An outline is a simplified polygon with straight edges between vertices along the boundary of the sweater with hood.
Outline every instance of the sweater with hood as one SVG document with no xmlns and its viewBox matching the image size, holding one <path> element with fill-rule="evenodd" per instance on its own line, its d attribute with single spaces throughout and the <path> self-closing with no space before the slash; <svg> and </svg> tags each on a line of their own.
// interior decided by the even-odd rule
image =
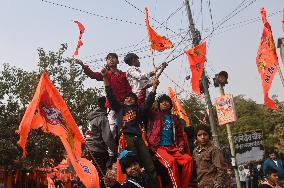
<svg viewBox="0 0 284 188">
<path fill-rule="evenodd" d="M 93 110 L 93 111 L 89 113 L 88 117 L 89 123 L 91 126 L 91 130 L 93 134 L 92 140 L 90 146 L 89 144 L 90 149 L 94 152 L 105 153 L 107 153 L 108 149 L 109 148 L 115 155 L 117 152 L 117 148 L 115 140 L 111 132 L 107 117 L 107 113 L 106 110 L 98 107 Z"/>
</svg>

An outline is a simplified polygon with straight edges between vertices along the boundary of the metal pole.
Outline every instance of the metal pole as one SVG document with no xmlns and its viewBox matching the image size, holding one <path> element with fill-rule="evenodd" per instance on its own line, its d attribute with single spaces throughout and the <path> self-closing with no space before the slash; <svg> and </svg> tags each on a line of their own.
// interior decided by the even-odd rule
<svg viewBox="0 0 284 188">
<path fill-rule="evenodd" d="M 241 188 L 241 185 L 240 181 L 239 174 L 236 164 L 235 149 L 233 138 L 231 130 L 231 126 L 228 122 L 226 125 L 227 132 L 229 143 L 231 154 L 232 167 L 233 167 L 235 175 L 237 186 L 237 188 Z M 221 84 L 220 86 L 220 90 L 221 96 L 224 96 L 225 95 L 224 88 Z"/>
<path fill-rule="evenodd" d="M 208 83 L 206 78 L 205 71 L 203 71 L 201 80 L 204 90 L 205 100 L 209 110 L 209 121 L 212 133 L 212 134 L 214 145 L 220 148 L 220 146 L 216 129 L 216 127 L 214 115 L 213 106 L 211 101 L 209 92 L 208 87 Z M 189 1 L 187 0 L 184 1 L 186 7 L 189 23 L 189 29 L 190 29 L 193 42 L 194 46 L 197 46 L 200 42 L 201 40 L 199 32 L 195 27 L 193 20 L 191 11 L 189 3 Z"/>
</svg>

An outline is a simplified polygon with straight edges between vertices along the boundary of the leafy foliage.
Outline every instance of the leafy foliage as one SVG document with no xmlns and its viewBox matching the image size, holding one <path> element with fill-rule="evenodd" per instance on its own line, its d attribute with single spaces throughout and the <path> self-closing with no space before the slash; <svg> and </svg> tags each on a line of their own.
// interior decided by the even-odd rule
<svg viewBox="0 0 284 188">
<path fill-rule="evenodd" d="M 15 131 L 17 130 L 26 108 L 28 104 L 31 100 L 42 72 L 45 71 L 49 74 L 52 81 L 62 95 L 68 106 L 78 126 L 82 126 L 84 131 L 87 124 L 87 115 L 96 103 L 100 90 L 88 88 L 84 88 L 84 82 L 86 77 L 79 66 L 74 63 L 72 59 L 64 58 L 63 55 L 67 48 L 67 44 L 62 44 L 60 49 L 56 52 L 47 52 L 40 48 L 38 50 L 39 58 L 38 67 L 38 71 L 28 71 L 5 64 L 3 69 L 0 73 L 0 157 L 0 165 L 12 164 L 14 160 L 21 160 L 21 151 L 16 143 L 19 137 Z M 59 139 L 52 135 L 44 133 L 39 130 L 33 130 L 29 135 L 27 147 L 28 155 L 27 159 L 31 165 L 41 165 L 43 158 L 53 158 L 57 163 L 61 161 L 64 156 L 64 149 Z"/>
</svg>

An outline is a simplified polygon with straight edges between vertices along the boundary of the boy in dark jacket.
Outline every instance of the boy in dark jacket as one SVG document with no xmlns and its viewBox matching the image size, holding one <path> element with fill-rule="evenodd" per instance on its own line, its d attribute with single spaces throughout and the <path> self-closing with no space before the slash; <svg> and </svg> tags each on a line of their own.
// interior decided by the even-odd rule
<svg viewBox="0 0 284 188">
<path fill-rule="evenodd" d="M 125 98 L 122 105 L 119 101 L 117 101 L 114 95 L 111 87 L 109 84 L 108 78 L 106 74 L 106 70 L 104 68 L 101 72 L 102 76 L 103 74 L 107 99 L 109 100 L 111 108 L 116 112 L 118 125 L 120 130 L 119 134 L 123 134 L 126 142 L 126 149 L 132 151 L 137 154 L 139 161 L 149 175 L 151 179 L 151 184 L 153 188 L 159 187 L 157 179 L 156 172 L 151 156 L 147 147 L 142 137 L 142 132 L 141 128 L 143 119 L 145 114 L 149 111 L 153 104 L 155 99 L 156 90 L 158 85 L 158 80 L 153 81 L 153 90 L 149 94 L 146 100 L 142 105 L 138 105 L 138 100 L 137 96 L 133 93 L 129 93 Z"/>
<path fill-rule="evenodd" d="M 152 111 L 150 115 L 147 134 L 150 148 L 155 154 L 160 163 L 167 169 L 169 176 L 171 180 L 171 187 L 176 188 L 188 188 L 192 171 L 192 160 L 191 155 L 185 154 L 182 128 L 180 119 L 175 115 L 171 113 L 172 106 L 172 102 L 170 97 L 164 94 L 158 98 L 158 111 Z M 180 175 L 179 174 L 177 165 L 180 165 L 182 168 Z"/>
<path fill-rule="evenodd" d="M 151 188 L 151 186 L 149 182 L 149 177 L 145 174 L 143 173 L 138 161 L 137 157 L 134 152 L 126 150 L 123 150 L 120 154 L 119 159 L 118 157 L 122 170 L 122 172 L 126 174 L 127 176 L 126 180 L 123 185 L 120 184 L 111 176 L 106 175 L 104 178 L 105 185 L 108 187 L 113 188 Z"/>
</svg>

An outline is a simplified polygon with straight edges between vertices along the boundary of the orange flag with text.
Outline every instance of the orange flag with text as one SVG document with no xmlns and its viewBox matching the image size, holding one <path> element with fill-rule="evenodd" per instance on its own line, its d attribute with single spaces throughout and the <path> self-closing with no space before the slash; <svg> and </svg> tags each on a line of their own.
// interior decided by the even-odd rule
<svg viewBox="0 0 284 188">
<path fill-rule="evenodd" d="M 64 100 L 57 89 L 55 87 L 50 80 L 47 73 L 43 73 L 41 77 L 34 96 L 31 102 L 27 108 L 22 120 L 17 131 L 20 135 L 20 139 L 17 143 L 23 148 L 23 156 L 26 157 L 26 150 L 25 148 L 28 136 L 31 129 L 36 129 L 41 128 L 44 132 L 48 132 L 53 134 L 59 137 L 67 153 L 68 158 L 70 161 L 75 171 L 81 180 L 87 188 L 92 188 L 99 187 L 99 177 L 96 169 L 91 162 L 81 157 L 82 152 L 81 145 L 85 143 L 84 139 L 80 132 L 78 127 L 69 110 Z"/>
<path fill-rule="evenodd" d="M 206 60 L 206 43 L 204 40 L 204 42 L 195 47 L 190 49 L 186 51 L 187 57 L 188 55 L 188 60 L 192 74 L 191 82 L 192 86 L 192 90 L 197 94 L 199 95 L 200 93 L 200 89 L 199 82 L 201 78 L 204 69 L 204 65 Z"/>
<path fill-rule="evenodd" d="M 257 54 L 256 60 L 256 64 L 258 68 L 258 71 L 261 77 L 264 96 L 264 102 L 267 107 L 271 109 L 275 109 L 276 108 L 276 104 L 273 100 L 269 98 L 268 93 L 275 75 L 278 70 L 279 66 L 275 45 L 272 32 L 271 27 L 267 20 L 266 16 L 266 12 L 264 8 L 262 8 L 261 11 L 261 15 L 264 26 L 261 39 L 260 45 Z"/>
<path fill-rule="evenodd" d="M 173 110 L 172 108 L 173 113 L 177 115 L 182 119 L 185 121 L 186 125 L 186 127 L 190 126 L 190 121 L 187 115 L 185 110 L 181 104 L 174 91 L 171 87 L 168 87 L 168 89 L 169 95 L 172 101 L 173 105 Z"/>
<path fill-rule="evenodd" d="M 146 14 L 146 24 L 148 32 L 148 34 L 150 42 L 150 47 L 152 50 L 163 51 L 166 49 L 173 48 L 173 45 L 171 41 L 164 36 L 161 36 L 156 33 L 150 25 L 148 17 L 148 10 L 149 9 L 145 8 Z"/>
</svg>

